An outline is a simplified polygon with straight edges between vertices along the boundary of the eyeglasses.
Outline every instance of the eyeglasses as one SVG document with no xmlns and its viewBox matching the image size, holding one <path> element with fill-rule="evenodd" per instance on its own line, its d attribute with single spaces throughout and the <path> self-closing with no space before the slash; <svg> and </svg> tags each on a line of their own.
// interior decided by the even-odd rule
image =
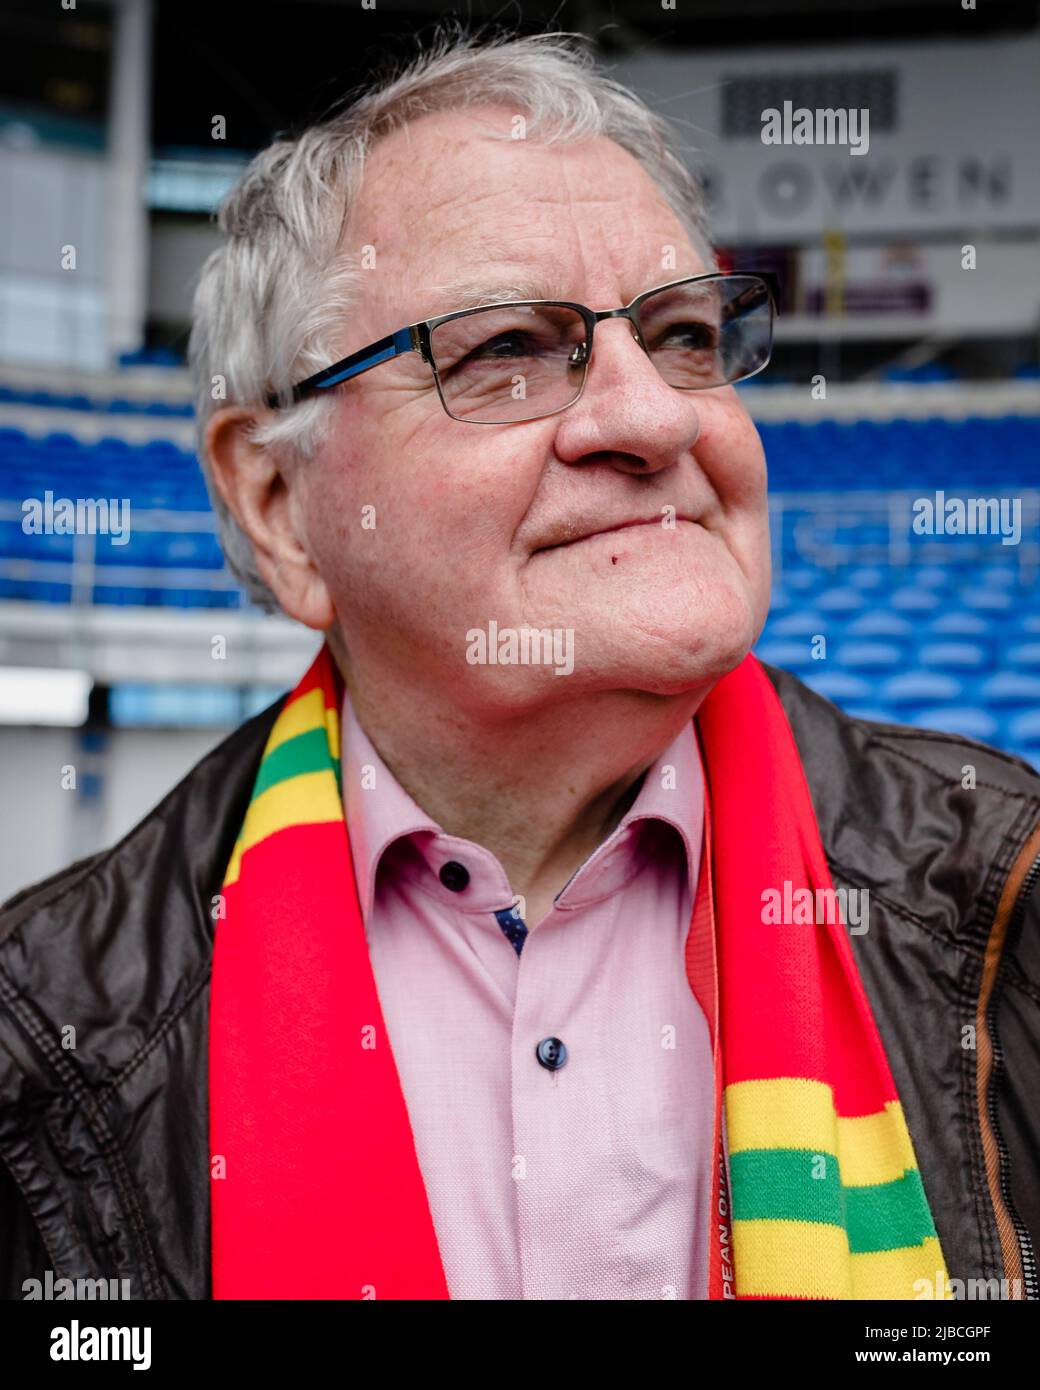
<svg viewBox="0 0 1040 1390">
<path fill-rule="evenodd" d="M 517 423 L 556 414 L 580 399 L 586 382 L 596 324 L 607 318 L 628 318 L 634 336 L 667 383 L 680 390 L 705 390 L 744 380 L 761 371 L 771 359 L 775 295 L 770 276 L 733 272 L 691 276 L 645 291 L 623 307 L 599 312 L 574 302 L 546 300 L 513 301 L 458 311 L 408 325 L 316 373 L 291 389 L 291 404 L 331 388 L 401 354 L 416 351 L 431 368 L 442 405 L 451 418 L 467 423 L 494 424 Z M 274 393 L 265 400 L 272 409 L 285 403 Z"/>
</svg>

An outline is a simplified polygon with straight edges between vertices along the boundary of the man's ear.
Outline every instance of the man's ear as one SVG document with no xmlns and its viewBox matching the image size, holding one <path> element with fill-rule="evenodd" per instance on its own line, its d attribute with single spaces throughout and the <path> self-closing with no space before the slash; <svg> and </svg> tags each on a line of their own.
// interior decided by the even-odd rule
<svg viewBox="0 0 1040 1390">
<path fill-rule="evenodd" d="M 252 545 L 257 571 L 276 597 L 284 612 L 307 626 L 324 631 L 332 625 L 335 615 L 330 594 L 307 549 L 300 524 L 304 511 L 301 498 L 293 495 L 295 476 L 277 457 L 274 448 L 255 446 L 251 437 L 259 417 L 258 410 L 228 405 L 217 410 L 206 425 L 204 443 L 215 487 Z"/>
</svg>

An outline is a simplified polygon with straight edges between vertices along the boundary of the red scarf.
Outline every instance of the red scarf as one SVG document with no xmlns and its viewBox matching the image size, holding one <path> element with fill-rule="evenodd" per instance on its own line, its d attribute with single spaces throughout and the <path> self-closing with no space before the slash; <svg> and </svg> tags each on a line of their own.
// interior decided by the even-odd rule
<svg viewBox="0 0 1040 1390">
<path fill-rule="evenodd" d="M 339 789 L 341 680 L 326 646 L 283 708 L 269 739 L 242 831 L 228 869 L 215 942 L 210 1013 L 210 1118 L 213 1280 L 214 1298 L 443 1299 L 449 1295 L 405 1103 L 370 964 Z M 771 921 L 762 903 L 767 893 L 797 904 L 799 890 L 833 890 L 800 760 L 781 702 L 757 660 L 750 656 L 711 691 L 696 717 L 706 777 L 706 840 L 686 953 L 687 978 L 709 1021 L 716 1064 L 714 1165 L 708 1297 L 911 1298 L 946 1271 L 887 1061 L 841 922 Z M 719 1140 L 724 1107 L 731 1190 Z"/>
</svg>

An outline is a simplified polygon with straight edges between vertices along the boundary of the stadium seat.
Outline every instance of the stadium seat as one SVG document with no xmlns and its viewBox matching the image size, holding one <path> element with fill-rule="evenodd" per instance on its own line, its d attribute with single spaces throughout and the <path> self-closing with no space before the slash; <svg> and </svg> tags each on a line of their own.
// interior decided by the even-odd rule
<svg viewBox="0 0 1040 1390">
<path fill-rule="evenodd" d="M 963 687 L 962 681 L 946 673 L 913 671 L 894 676 L 885 681 L 878 692 L 880 703 L 902 711 L 901 718 L 909 711 L 926 709 L 944 702 L 952 704 L 961 698 Z"/>
<path fill-rule="evenodd" d="M 927 632 L 930 638 L 940 637 L 947 638 L 971 638 L 982 642 L 992 633 L 992 624 L 979 614 L 959 611 L 955 610 L 943 613 L 930 620 L 927 625 Z"/>
<path fill-rule="evenodd" d="M 979 672 L 984 670 L 988 663 L 988 653 L 981 645 L 968 641 L 958 642 L 927 643 L 919 647 L 916 656 L 918 665 L 923 669 L 949 672 L 953 674 Z"/>
<path fill-rule="evenodd" d="M 903 668 L 905 664 L 904 650 L 892 642 L 873 642 L 846 640 L 837 646 L 836 655 L 837 663 L 845 670 L 851 672 L 868 672 L 876 674 L 890 674 Z"/>
<path fill-rule="evenodd" d="M 851 587 L 836 587 L 824 590 L 813 600 L 821 612 L 843 616 L 860 614 L 868 605 L 869 601 L 863 593 Z"/>
<path fill-rule="evenodd" d="M 923 566 L 913 572 L 913 582 L 917 587 L 932 590 L 943 590 L 949 587 L 951 582 L 951 576 L 949 567 L 934 566 Z"/>
<path fill-rule="evenodd" d="M 1031 749 L 1040 754 L 1040 710 L 1035 710 L 1018 716 L 1009 721 L 1008 730 L 1008 743 L 1010 747 Z"/>
<path fill-rule="evenodd" d="M 909 642 L 914 640 L 916 632 L 915 625 L 905 617 L 890 612 L 884 609 L 873 608 L 868 612 L 864 613 L 850 621 L 845 631 L 847 636 L 859 639 L 881 639 L 888 642 Z"/>
<path fill-rule="evenodd" d="M 877 591 L 888 587 L 889 579 L 888 573 L 880 567 L 859 567 L 849 572 L 847 576 L 847 583 L 853 587 L 872 594 Z"/>
<path fill-rule="evenodd" d="M 1003 613 L 1012 610 L 1016 600 L 1013 595 L 994 586 L 981 586 L 963 589 L 960 596 L 962 603 L 972 610 L 988 613 Z"/>
<path fill-rule="evenodd" d="M 854 702 L 868 702 L 873 692 L 869 682 L 846 671 L 835 669 L 815 671 L 807 671 L 803 676 L 807 684 L 819 694 L 843 707 Z"/>
<path fill-rule="evenodd" d="M 819 634 L 827 635 L 827 620 L 823 614 L 811 610 L 794 608 L 789 612 L 783 614 L 775 619 L 770 619 L 767 625 L 766 633 L 770 639 L 804 638 L 807 646 L 809 640 Z"/>
<path fill-rule="evenodd" d="M 755 648 L 755 654 L 760 661 L 799 673 L 819 667 L 820 662 L 814 659 L 808 642 L 764 640 Z"/>
<path fill-rule="evenodd" d="M 891 593 L 889 599 L 890 606 L 896 611 L 911 614 L 928 614 L 936 612 L 941 606 L 942 600 L 933 590 L 908 586 L 896 590 Z"/>
<path fill-rule="evenodd" d="M 1017 669 L 1040 672 L 1040 642 L 1015 645 L 1008 648 L 1005 658 L 1007 664 Z"/>
<path fill-rule="evenodd" d="M 1031 710 L 1040 710 L 1040 675 L 1032 675 L 1014 671 L 999 671 L 981 683 L 979 693 L 984 702 L 991 706 L 1012 706 L 1024 712 Z"/>
</svg>

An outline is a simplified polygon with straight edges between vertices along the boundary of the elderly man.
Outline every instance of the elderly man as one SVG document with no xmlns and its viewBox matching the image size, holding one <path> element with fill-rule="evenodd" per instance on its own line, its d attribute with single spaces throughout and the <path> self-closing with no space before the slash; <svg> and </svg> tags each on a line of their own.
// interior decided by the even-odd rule
<svg viewBox="0 0 1040 1390">
<path fill-rule="evenodd" d="M 143 1298 L 947 1298 L 982 1280 L 992 1296 L 1036 1298 L 1038 1049 L 1040 782 L 1021 762 L 959 738 L 857 721 L 748 654 L 767 617 L 770 581 L 765 462 L 757 433 L 733 387 L 769 361 L 774 302 L 759 276 L 717 272 L 695 183 L 673 151 L 664 124 L 560 37 L 443 40 L 327 122 L 261 153 L 221 211 L 227 239 L 203 269 L 192 342 L 202 450 L 230 561 L 254 597 L 326 635 L 298 689 L 216 748 L 121 845 L 19 896 L 0 918 L 1 1262 L 9 1297 L 31 1276 L 128 1278 Z"/>
</svg>

